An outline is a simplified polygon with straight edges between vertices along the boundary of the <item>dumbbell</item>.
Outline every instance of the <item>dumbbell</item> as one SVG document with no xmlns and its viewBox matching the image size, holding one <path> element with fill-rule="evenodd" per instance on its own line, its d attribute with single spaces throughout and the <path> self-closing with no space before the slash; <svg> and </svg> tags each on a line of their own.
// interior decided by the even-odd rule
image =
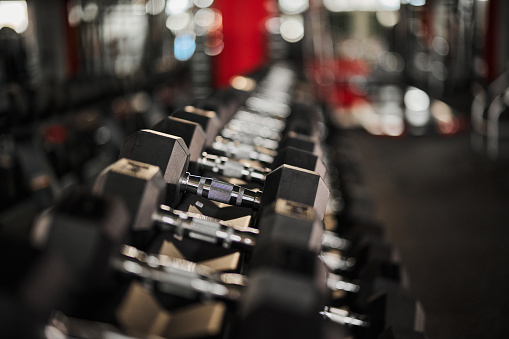
<svg viewBox="0 0 509 339">
<path fill-rule="evenodd" d="M 149 164 L 142 164 L 125 159 L 116 163 L 104 171 L 99 177 L 96 182 L 96 191 L 113 192 L 123 190 L 122 195 L 134 201 L 130 205 L 130 209 L 134 211 L 138 211 L 142 205 L 146 206 L 147 204 L 153 208 L 157 207 L 162 184 L 162 180 L 156 179 L 157 169 L 152 168 Z M 338 244 L 338 239 L 334 237 L 326 235 L 324 244 L 331 248 L 345 248 L 343 241 Z M 254 239 L 242 236 L 236 236 L 232 237 L 238 240 L 232 245 L 242 247 L 251 246 L 244 242 L 253 243 Z M 145 218 L 143 222 L 137 221 L 139 217 L 135 217 L 133 229 L 146 229 L 152 222 Z M 135 176 L 141 179 L 136 182 L 140 185 L 139 194 L 135 192 L 134 183 L 129 184 L 129 179 L 134 180 Z M 224 239 L 218 239 L 210 238 L 209 241 L 215 241 L 222 242 L 226 245 L 232 241 L 229 236 Z M 142 200 L 141 196 L 154 199 L 149 204 Z M 216 231 L 226 236 L 226 234 L 220 228 Z M 337 258 L 332 258 L 335 264 L 343 261 L 337 261 Z M 143 182 L 142 179 L 154 181 L 151 183 Z M 121 177 L 125 173 L 130 173 L 126 178 Z M 294 196 L 287 199 L 291 199 L 296 200 Z M 184 224 L 180 228 L 184 231 Z M 142 216 L 141 212 L 135 214 Z M 201 234 L 196 231 L 195 235 Z M 148 133 L 149 136 L 155 133 Z M 217 227 L 221 228 L 218 223 Z M 149 142 L 144 144 L 151 144 Z M 135 201 L 134 199 L 140 199 Z"/>
<path fill-rule="evenodd" d="M 360 285 L 355 288 L 355 292 L 359 292 L 355 298 L 356 304 L 361 307 L 365 305 L 368 298 L 374 290 L 384 290 L 391 291 L 400 289 L 400 278 L 397 269 L 398 265 L 394 264 L 391 257 L 384 251 L 388 246 L 382 243 L 361 244 L 360 250 L 351 245 L 349 241 L 335 235 L 327 239 L 338 243 L 333 246 L 326 246 L 323 235 L 323 224 L 317 220 L 313 209 L 309 206 L 281 199 L 279 199 L 262 211 L 258 219 L 258 228 L 260 232 L 256 239 L 256 245 L 250 263 L 250 267 L 257 267 L 266 266 L 289 269 L 293 271 L 299 271 L 311 275 L 315 269 L 317 256 L 326 264 L 327 268 L 358 281 Z M 331 275 L 329 282 L 338 288 L 347 282 L 343 277 Z M 350 257 L 337 254 L 331 255 L 330 250 L 334 251 L 338 250 L 348 255 L 356 253 L 361 255 Z M 380 267 L 394 267 L 394 272 L 379 271 Z"/>
<path fill-rule="evenodd" d="M 195 122 L 200 124 L 206 133 L 207 137 L 207 147 L 213 146 L 212 141 L 218 134 L 225 138 L 260 147 L 271 150 L 276 150 L 282 137 L 291 131 L 319 139 L 320 135 L 318 124 L 318 118 L 312 115 L 312 111 L 307 111 L 298 104 L 293 104 L 294 111 L 287 121 L 262 116 L 245 108 L 240 108 L 234 116 L 219 133 L 218 123 L 218 119 L 213 111 L 204 111 L 191 106 L 187 106 L 174 112 L 172 116 L 186 120 Z"/>
<path fill-rule="evenodd" d="M 240 302 L 243 309 L 243 319 L 252 319 L 261 307 L 282 307 L 288 312 L 292 312 L 295 304 L 291 304 L 288 309 L 278 298 L 273 305 L 265 296 L 262 303 L 256 301 L 257 297 L 240 299 L 242 295 L 255 296 L 268 290 L 259 287 L 280 286 L 278 282 L 299 281 L 298 284 L 283 285 L 288 289 L 278 288 L 279 292 L 292 290 L 292 300 L 299 297 L 301 305 L 313 306 L 306 313 L 306 321 L 313 317 L 317 307 L 323 305 L 323 293 L 311 279 L 302 277 L 302 275 L 270 269 L 270 274 L 252 273 L 248 287 L 256 290 L 241 292 L 239 287 L 221 282 L 221 277 L 203 267 L 162 256 L 149 255 L 129 246 L 122 246 L 121 257 L 117 253 L 127 230 L 127 223 L 112 200 L 81 193 L 74 192 L 63 200 L 41 220 L 34 226 L 34 234 L 39 245 L 50 249 L 67 260 L 75 276 L 82 278 L 76 281 L 86 285 L 94 282 L 85 278 L 93 272 L 106 272 L 102 270 L 97 270 L 98 266 L 105 268 L 111 264 L 115 270 L 142 279 L 148 283 L 165 285 L 165 291 L 171 290 L 176 293 L 193 292 L 198 295 L 206 295 L 210 297 Z M 255 283 L 258 279 L 269 284 Z M 99 275 L 94 275 L 94 279 L 101 279 Z"/>
<path fill-rule="evenodd" d="M 279 142 L 259 136 L 249 137 L 237 132 L 231 131 L 229 137 L 238 136 L 237 140 L 229 140 L 217 135 L 219 130 L 217 121 L 219 120 L 214 111 L 204 111 L 191 106 L 187 106 L 177 110 L 172 114 L 175 117 L 194 122 L 199 123 L 206 133 L 207 139 L 207 146 L 216 152 L 239 159 L 248 159 L 257 160 L 266 163 L 271 163 L 274 155 L 274 149 L 278 147 Z M 314 128 L 315 123 L 314 119 L 310 119 L 307 114 L 296 114 L 295 119 L 290 119 L 282 136 L 292 131 L 294 135 L 305 135 L 316 144 L 312 149 L 312 151 L 319 147 L 319 142 L 315 132 L 318 128 Z M 296 109 L 296 112 L 300 112 L 304 110 Z M 302 125 L 307 125 L 307 128 L 303 128 Z M 315 154 L 320 155 L 321 151 Z"/>
<path fill-rule="evenodd" d="M 267 174 L 273 169 L 285 164 L 294 166 L 317 172 L 325 179 L 326 168 L 322 161 L 314 154 L 305 150 L 289 146 L 279 151 L 270 168 L 258 167 L 250 166 L 238 160 L 232 160 L 226 157 L 210 154 L 203 152 L 205 145 L 205 133 L 199 124 L 189 121 L 173 117 L 167 117 L 154 126 L 152 130 L 181 137 L 187 145 L 190 152 L 190 161 L 196 171 L 200 172 L 204 170 L 229 177 L 239 178 L 248 181 L 263 182 Z"/>
<path fill-rule="evenodd" d="M 257 239 L 257 245 L 251 259 L 250 265 L 251 269 L 270 268 L 276 268 L 299 273 L 305 276 L 312 276 L 317 269 L 316 252 L 312 249 L 319 247 L 315 245 L 305 248 L 292 238 L 298 237 L 302 232 L 292 232 L 292 226 L 296 229 L 303 226 L 298 223 L 304 221 L 302 216 L 310 216 L 314 211 L 300 204 L 280 200 L 270 207 L 275 210 L 271 213 L 265 208 L 259 222 L 260 234 Z M 352 284 L 341 277 L 328 274 L 327 283 L 331 289 L 342 289 L 342 284 L 346 287 L 343 291 L 356 292 L 350 295 L 357 295 L 354 300 L 356 306 L 365 309 L 366 305 L 371 309 L 371 313 L 379 315 L 371 321 L 367 322 L 364 317 L 359 318 L 344 311 L 339 312 L 337 308 L 329 307 L 321 313 L 331 319 L 340 313 L 337 321 L 344 324 L 349 324 L 361 327 L 355 331 L 365 336 L 376 337 L 385 327 L 383 320 L 391 311 L 407 309 L 399 317 L 409 316 L 400 323 L 411 327 L 413 323 L 410 319 L 422 321 L 412 329 L 406 328 L 411 331 L 423 331 L 423 321 L 424 315 L 420 306 L 411 299 L 401 295 L 401 287 L 398 281 L 391 281 L 384 277 L 371 277 L 371 281 L 359 281 L 360 285 Z M 375 301 L 369 300 L 371 293 L 385 291 L 383 295 L 379 294 Z M 285 218 L 292 219 L 292 223 L 281 223 L 276 220 Z M 313 237 L 309 236 L 307 241 L 311 242 Z M 391 306 L 380 306 L 385 304 Z"/>
<path fill-rule="evenodd" d="M 128 223 L 131 230 L 136 232 L 151 231 L 156 224 L 160 229 L 172 230 L 175 234 L 221 245 L 225 247 L 244 248 L 249 248 L 256 242 L 252 235 L 259 232 L 255 229 L 247 229 L 243 232 L 236 231 L 233 227 L 225 222 L 191 213 L 175 210 L 168 206 L 161 204 L 166 196 L 166 184 L 158 167 L 153 165 L 122 158 L 101 172 L 96 179 L 93 188 L 93 192 L 99 195 L 110 195 L 120 197 L 132 215 Z"/>
<path fill-rule="evenodd" d="M 163 291 L 184 294 L 181 288 L 201 295 L 239 303 L 239 315 L 241 338 L 255 338 L 280 337 L 287 325 L 304 322 L 306 326 L 297 328 L 299 333 L 305 333 L 305 338 L 314 337 L 320 332 L 320 321 L 315 317 L 316 311 L 324 318 L 349 327 L 356 327 L 355 331 L 363 338 L 377 338 L 379 334 L 390 328 L 412 332 L 422 332 L 424 328 L 424 314 L 420 303 L 409 297 L 404 292 L 378 293 L 369 302 L 370 315 L 361 315 L 330 306 L 324 306 L 327 302 L 327 290 L 325 277 L 308 277 L 300 273 L 268 267 L 258 268 L 252 271 L 249 277 L 242 277 L 238 275 L 220 277 L 209 275 L 206 283 L 199 284 L 192 279 L 200 279 L 198 272 L 201 268 L 195 265 L 161 255 L 150 255 L 130 246 L 123 246 L 121 253 L 125 258 L 115 260 L 114 265 L 118 270 L 128 275 L 141 277 Z M 160 272 L 165 271 L 177 274 L 179 267 L 187 267 L 187 278 L 164 276 Z M 234 286 L 224 281 L 235 281 Z M 129 260 L 129 264 L 125 265 L 125 260 Z M 324 280 L 320 285 L 319 280 Z M 291 319 L 285 318 L 291 315 Z M 285 325 L 281 326 L 282 321 Z"/>
<path fill-rule="evenodd" d="M 281 136 L 290 131 L 311 136 L 315 136 L 319 138 L 323 137 L 322 133 L 324 132 L 323 127 L 320 123 L 321 119 L 318 111 L 314 106 L 296 102 L 292 103 L 284 103 L 288 108 L 290 113 L 288 116 L 272 115 L 268 112 L 261 111 L 247 107 L 240 107 L 231 120 L 232 124 L 227 124 L 224 131 L 229 128 L 233 132 L 243 132 L 257 136 L 262 136 L 274 140 L 280 140 Z"/>
<path fill-rule="evenodd" d="M 126 159 L 121 159 L 98 177 L 94 186 L 94 192 L 98 194 L 107 194 L 122 197 L 129 210 L 133 212 L 133 217 L 129 224 L 132 231 L 150 231 L 155 223 L 162 230 L 169 230 L 181 237 L 189 238 L 204 242 L 250 251 L 254 248 L 269 260 L 275 261 L 274 255 L 277 251 L 272 251 L 266 244 L 275 240 L 289 244 L 304 251 L 304 255 L 309 258 L 308 253 L 316 258 L 322 248 L 344 249 L 348 247 L 348 240 L 329 235 L 324 236 L 322 224 L 315 217 L 315 213 L 311 207 L 280 199 L 263 211 L 260 221 L 261 237 L 257 229 L 245 228 L 236 230 L 227 223 L 209 218 L 205 219 L 196 215 L 172 210 L 167 206 L 159 206 L 159 201 L 164 194 L 165 186 L 158 168 L 147 164 L 142 164 Z M 344 270 L 349 270 L 353 264 L 353 259 L 339 257 L 335 259 L 334 267 Z M 336 277 L 330 280 L 335 280 L 334 287 L 342 289 L 355 290 L 356 286 Z M 302 269 L 304 260 L 300 260 L 299 265 Z M 314 265 L 313 258 L 310 265 Z M 259 239 L 258 246 L 254 247 Z"/>
<path fill-rule="evenodd" d="M 318 173 L 287 165 L 283 165 L 269 173 L 266 177 L 263 193 L 258 191 L 249 190 L 242 187 L 208 178 L 192 175 L 187 170 L 189 162 L 189 151 L 181 138 L 150 130 L 141 130 L 127 138 L 120 153 L 120 158 L 124 157 L 130 159 L 158 166 L 163 174 L 164 180 L 168 184 L 166 201 L 173 207 L 178 204 L 183 192 L 187 192 L 213 200 L 236 206 L 250 207 L 255 210 L 269 204 L 277 198 L 282 198 L 313 206 L 316 210 L 318 216 L 323 219 L 329 194 L 329 190 Z"/>
<path fill-rule="evenodd" d="M 97 179 L 94 186 L 94 192 L 98 194 L 109 194 L 123 198 L 129 210 L 133 212 L 133 217 L 129 225 L 133 231 L 148 231 L 152 229 L 152 225 L 156 224 L 162 229 L 170 230 L 180 237 L 186 237 L 204 242 L 251 251 L 260 237 L 257 236 L 259 230 L 248 228 L 236 229 L 227 223 L 209 218 L 205 219 L 196 215 L 173 210 L 167 206 L 158 204 L 164 195 L 165 186 L 158 167 L 139 163 L 126 159 L 121 159 L 101 174 Z M 324 235 L 322 224 L 315 219 L 315 213 L 311 207 L 279 199 L 273 205 L 266 210 L 265 215 L 261 219 L 266 231 L 262 232 L 261 254 L 265 252 L 264 239 L 282 238 L 286 235 L 290 243 L 297 247 L 305 249 L 311 249 L 317 256 L 322 247 L 344 250 L 349 246 L 348 240 L 339 238 L 329 234 Z M 347 270 L 353 263 L 352 259 L 341 258 L 336 258 L 335 266 Z M 345 286 L 345 282 L 337 282 L 341 286 Z"/>
<path fill-rule="evenodd" d="M 200 152 L 203 148 L 205 137 L 202 129 L 199 124 L 173 117 L 168 117 L 155 125 L 153 129 L 165 133 L 181 136 L 188 146 L 190 154 L 189 172 L 200 174 L 200 169 L 206 169 L 210 172 L 216 174 L 243 179 L 248 182 L 263 182 L 266 176 L 269 172 L 269 168 L 262 168 L 247 166 L 241 161 L 237 162 L 223 157 L 209 154 L 203 152 L 201 157 L 199 156 Z M 314 171 L 320 174 L 321 178 L 327 179 L 326 174 L 326 168 L 319 156 L 298 148 L 291 147 L 294 146 L 300 147 L 307 146 L 309 150 L 314 150 L 316 144 L 305 137 L 291 136 L 288 139 L 288 147 L 284 147 L 277 156 L 273 158 L 271 168 L 276 168 L 283 164 L 286 164 Z M 194 204 L 191 199 L 187 199 L 184 204 Z M 213 215 L 216 212 L 208 212 Z"/>
<path fill-rule="evenodd" d="M 136 232 L 153 230 L 153 224 L 163 230 L 170 230 L 180 237 L 185 237 L 220 245 L 227 248 L 232 247 L 251 251 L 256 243 L 259 230 L 252 228 L 237 228 L 232 223 L 176 210 L 161 204 L 165 196 L 166 185 L 158 167 L 153 165 L 138 162 L 124 158 L 119 160 L 106 169 L 97 177 L 93 187 L 94 194 L 103 195 L 111 195 L 120 197 L 133 215 L 129 222 L 130 229 Z M 348 240 L 335 237 L 330 233 L 324 233 L 321 223 L 315 220 L 315 213 L 311 207 L 280 199 L 275 204 L 279 214 L 285 213 L 289 214 L 293 210 L 300 209 L 307 219 L 300 223 L 296 217 L 292 218 L 294 223 L 281 232 L 287 232 L 293 225 L 294 242 L 303 247 L 311 247 L 317 249 L 322 247 L 338 249 L 346 249 L 349 245 Z M 267 236 L 272 232 L 271 225 L 275 224 L 271 220 L 267 220 L 268 225 Z M 284 219 L 280 223 L 290 223 L 292 220 Z M 269 207 L 267 213 L 275 208 Z"/>
<path fill-rule="evenodd" d="M 285 102 L 289 100 L 288 94 L 284 92 L 289 91 L 294 77 L 288 73 L 282 73 L 272 66 L 259 82 L 258 87 L 250 95 L 244 90 L 239 90 L 234 87 L 231 87 L 225 90 L 216 91 L 211 97 L 194 102 L 192 106 L 207 111 L 212 111 L 216 112 L 221 122 L 221 128 L 228 121 L 230 121 L 236 109 L 247 99 L 250 103 L 254 103 L 256 107 L 256 101 L 260 100 L 265 103 L 269 102 L 278 103 Z M 239 81 L 249 81 L 254 83 L 254 80 L 243 77 L 235 77 Z M 272 109 L 269 113 L 274 112 L 274 105 Z M 247 98 L 248 95 L 254 99 Z"/>
<path fill-rule="evenodd" d="M 215 112 L 198 109 L 192 106 L 186 106 L 185 108 L 179 109 L 172 113 L 173 117 L 195 122 L 201 125 L 206 135 L 206 146 L 216 151 L 223 152 L 224 154 L 225 148 L 229 148 L 229 153 L 236 154 L 240 152 L 239 156 L 254 160 L 258 160 L 264 162 L 272 162 L 274 152 L 267 148 L 262 146 L 266 140 L 262 138 L 258 138 L 258 145 L 251 143 L 245 145 L 247 146 L 233 145 L 231 142 L 223 143 L 217 141 L 216 137 L 219 133 L 220 128 L 219 123 L 219 119 Z"/>
<path fill-rule="evenodd" d="M 132 247 L 124 246 L 121 255 L 117 252 L 127 229 L 123 212 L 119 212 L 113 199 L 101 198 L 80 192 L 73 192 L 59 203 L 34 226 L 34 236 L 38 245 L 49 249 L 65 258 L 75 277 L 80 279 L 74 280 L 84 285 L 94 284 L 93 280 L 86 278 L 92 276 L 96 279 L 102 280 L 102 275 L 107 267 L 113 268 L 118 271 L 143 279 L 148 283 L 156 283 L 166 286 L 166 292 L 170 286 L 173 291 L 188 291 L 184 294 L 189 297 L 188 292 L 193 292 L 198 295 L 206 295 L 210 297 L 238 301 L 241 294 L 237 287 L 221 282 L 221 277 L 203 267 L 180 260 L 175 261 L 170 258 L 162 256 L 158 257 L 145 254 Z M 312 295 L 313 304 L 322 303 L 318 295 Z M 305 291 L 299 289 L 300 296 Z M 99 265 L 102 269 L 98 270 Z"/>
<path fill-rule="evenodd" d="M 246 101 L 246 106 L 262 113 L 276 115 L 284 117 L 289 114 L 288 104 L 291 99 L 291 92 L 295 82 L 295 75 L 292 70 L 280 68 L 272 68 L 260 82 L 251 95 Z"/>
<path fill-rule="evenodd" d="M 312 106 L 299 103 L 291 103 L 290 108 L 291 114 L 284 120 L 265 115 L 259 112 L 251 110 L 246 107 L 241 107 L 234 116 L 228 125 L 231 130 L 240 132 L 244 131 L 248 134 L 257 135 L 274 140 L 280 140 L 281 136 L 291 131 L 301 134 L 323 138 L 323 127 L 320 127 L 320 117 L 317 110 Z M 244 130 L 246 125 L 250 126 Z M 254 129 L 249 128 L 254 126 Z"/>
</svg>

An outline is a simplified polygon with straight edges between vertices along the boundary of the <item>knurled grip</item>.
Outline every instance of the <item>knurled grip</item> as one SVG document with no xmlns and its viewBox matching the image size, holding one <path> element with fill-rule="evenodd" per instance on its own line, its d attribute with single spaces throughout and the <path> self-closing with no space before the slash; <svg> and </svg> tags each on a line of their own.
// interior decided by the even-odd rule
<svg viewBox="0 0 509 339">
<path fill-rule="evenodd" d="M 208 193 L 206 197 L 212 200 L 231 204 L 231 200 L 233 195 L 234 185 L 228 183 L 215 181 L 209 178 L 208 181 Z M 237 205 L 236 201 L 232 205 Z"/>
<path fill-rule="evenodd" d="M 255 209 L 258 209 L 261 201 L 261 192 L 249 190 L 240 186 L 224 182 L 209 178 L 197 176 L 186 173 L 183 183 L 183 190 L 197 195 L 203 197 L 216 201 L 236 206 L 247 207 Z"/>
</svg>

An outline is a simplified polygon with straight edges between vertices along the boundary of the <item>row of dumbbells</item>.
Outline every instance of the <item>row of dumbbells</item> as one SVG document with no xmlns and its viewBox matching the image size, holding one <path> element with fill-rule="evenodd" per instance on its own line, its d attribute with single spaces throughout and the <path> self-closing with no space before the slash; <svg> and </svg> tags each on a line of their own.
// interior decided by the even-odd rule
<svg viewBox="0 0 509 339">
<path fill-rule="evenodd" d="M 331 211 L 329 183 L 316 113 L 311 106 L 290 103 L 289 93 L 295 80 L 293 72 L 286 67 L 274 67 L 238 112 L 219 133 L 216 112 L 193 106 L 186 107 L 154 126 L 153 130 L 142 130 L 126 139 L 118 160 L 98 176 L 91 191 L 73 191 L 37 221 L 32 232 L 33 243 L 64 261 L 65 270 L 59 270 L 59 259 L 40 259 L 32 265 L 52 269 L 44 286 L 40 283 L 27 289 L 33 294 L 48 295 L 40 310 L 52 308 L 60 297 L 66 301 L 57 305 L 63 313 L 54 313 L 45 331 L 47 337 L 53 333 L 65 334 L 71 337 L 86 337 L 83 332 L 118 332 L 116 325 L 134 336 L 253 338 L 292 337 L 305 338 L 343 338 L 353 332 L 359 337 L 421 337 L 423 317 L 419 304 L 405 295 L 398 282 L 398 265 L 391 261 L 392 249 L 381 239 L 369 236 L 370 241 L 355 241 L 325 230 L 324 218 L 338 211 Z M 218 180 L 211 176 L 232 177 L 246 182 L 246 187 Z M 213 153 L 218 151 L 250 159 L 234 160 Z M 346 308 L 368 313 L 364 316 L 349 312 Z M 54 296 L 42 291 L 53 285 Z M 212 177 L 197 176 L 198 170 Z M 270 129 L 280 133 L 269 136 Z M 238 130 L 251 125 L 249 131 Z"/>
</svg>

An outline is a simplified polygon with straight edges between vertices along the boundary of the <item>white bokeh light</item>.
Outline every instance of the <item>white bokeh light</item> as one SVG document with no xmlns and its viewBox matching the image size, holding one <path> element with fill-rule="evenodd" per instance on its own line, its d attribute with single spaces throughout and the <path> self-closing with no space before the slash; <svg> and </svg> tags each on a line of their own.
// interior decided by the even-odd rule
<svg viewBox="0 0 509 339">
<path fill-rule="evenodd" d="M 404 102 L 407 109 L 414 111 L 421 111 L 428 110 L 430 106 L 430 99 L 427 93 L 419 89 L 414 87 L 410 87 L 407 91 L 404 96 Z"/>
<path fill-rule="evenodd" d="M 287 14 L 298 14 L 302 13 L 308 9 L 309 7 L 309 1 L 307 0 L 279 0 L 278 2 L 280 10 L 284 13 Z"/>
<path fill-rule="evenodd" d="M 13 29 L 18 33 L 23 33 L 28 27 L 29 22 L 27 9 L 27 5 L 26 1 L 0 1 L 0 27 L 9 27 Z"/>
<path fill-rule="evenodd" d="M 323 4 L 326 9 L 332 12 L 357 11 L 375 11 L 379 10 L 384 11 L 397 11 L 400 7 L 400 0 L 323 0 Z"/>
<path fill-rule="evenodd" d="M 193 4 L 194 3 L 190 0 L 168 0 L 167 4 L 166 5 L 166 14 L 170 15 L 173 14 L 177 14 L 185 12 L 191 8 Z"/>
<path fill-rule="evenodd" d="M 300 41 L 304 36 L 304 26 L 301 20 L 295 17 L 285 18 L 280 27 L 280 32 L 283 39 L 288 42 L 293 43 Z"/>
<path fill-rule="evenodd" d="M 396 11 L 377 11 L 376 14 L 376 18 L 379 23 L 383 26 L 388 28 L 393 27 L 399 22 L 399 13 Z"/>
<path fill-rule="evenodd" d="M 191 15 L 188 13 L 183 12 L 185 13 L 174 14 L 169 16 L 166 21 L 166 27 L 171 30 L 174 34 L 187 28 L 188 26 L 191 22 Z"/>
<path fill-rule="evenodd" d="M 215 11 L 209 8 L 202 8 L 204 9 L 200 9 L 195 13 L 194 18 L 194 23 L 199 26 L 207 29 L 213 25 L 215 21 Z"/>
<path fill-rule="evenodd" d="M 194 5 L 199 8 L 207 8 L 211 6 L 213 2 L 213 0 L 194 0 Z"/>
</svg>

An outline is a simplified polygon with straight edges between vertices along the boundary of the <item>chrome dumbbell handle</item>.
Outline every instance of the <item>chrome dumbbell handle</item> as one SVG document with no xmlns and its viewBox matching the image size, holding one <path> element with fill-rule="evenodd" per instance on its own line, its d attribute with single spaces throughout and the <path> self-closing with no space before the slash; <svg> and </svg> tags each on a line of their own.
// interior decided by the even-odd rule
<svg viewBox="0 0 509 339">
<path fill-rule="evenodd" d="M 261 202 L 262 192 L 247 189 L 240 186 L 220 181 L 210 178 L 192 175 L 187 171 L 181 180 L 180 185 L 182 191 L 191 193 L 212 200 L 236 206 L 251 208 L 255 210 L 259 209 Z"/>
</svg>

